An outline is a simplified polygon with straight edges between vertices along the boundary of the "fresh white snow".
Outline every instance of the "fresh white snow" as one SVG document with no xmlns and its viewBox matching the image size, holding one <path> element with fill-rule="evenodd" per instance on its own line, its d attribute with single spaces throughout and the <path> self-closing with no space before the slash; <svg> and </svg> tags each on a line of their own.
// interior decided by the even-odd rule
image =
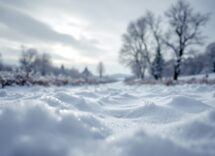
<svg viewBox="0 0 215 156">
<path fill-rule="evenodd" d="M 215 156 L 215 86 L 203 85 L 195 85 L 169 86 L 155 85 L 127 86 L 122 83 L 116 83 L 107 85 L 93 86 L 71 87 L 47 87 L 49 88 L 35 86 L 31 87 L 9 87 L 4 89 L 0 89 L 0 155 L 3 156 L 144 156 Z"/>
</svg>

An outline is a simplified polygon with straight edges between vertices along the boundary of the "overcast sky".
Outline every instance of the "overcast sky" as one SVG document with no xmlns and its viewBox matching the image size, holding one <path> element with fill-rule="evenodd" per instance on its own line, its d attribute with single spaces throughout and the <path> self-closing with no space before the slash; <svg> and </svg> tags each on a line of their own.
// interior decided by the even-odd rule
<svg viewBox="0 0 215 156">
<path fill-rule="evenodd" d="M 95 71 L 98 61 L 103 61 L 106 67 L 107 73 L 128 73 L 129 70 L 118 63 L 118 54 L 121 44 L 121 35 L 124 33 L 129 22 L 136 19 L 142 15 L 148 10 L 154 11 L 157 15 L 163 15 L 163 13 L 175 0 L 105 0 L 23 0 L 0 0 L 0 52 L 2 53 L 4 61 L 11 64 L 16 64 L 21 50 L 21 45 L 24 45 L 29 48 L 36 48 L 40 51 L 50 53 L 56 65 L 64 64 L 68 67 L 75 67 L 81 70 L 84 66 L 88 66 L 93 71 Z M 189 0 L 195 9 L 199 11 L 211 13 L 211 19 L 206 28 L 205 33 L 209 36 L 207 40 L 206 44 L 215 41 L 215 0 Z"/>
</svg>

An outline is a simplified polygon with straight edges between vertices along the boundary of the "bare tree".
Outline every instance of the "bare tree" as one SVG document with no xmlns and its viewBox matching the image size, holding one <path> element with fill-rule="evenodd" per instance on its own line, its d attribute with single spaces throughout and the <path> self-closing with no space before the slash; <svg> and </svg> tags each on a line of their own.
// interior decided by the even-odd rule
<svg viewBox="0 0 215 156">
<path fill-rule="evenodd" d="M 51 69 L 52 69 L 52 65 L 51 56 L 47 53 L 43 53 L 39 55 L 38 54 L 34 62 L 33 67 L 35 71 L 39 73 L 43 76 L 47 75 L 48 73 L 52 72 Z"/>
<path fill-rule="evenodd" d="M 161 18 L 157 17 L 151 12 L 148 11 L 145 15 L 137 20 L 137 21 L 130 24 L 127 30 L 127 33 L 123 35 L 123 43 L 124 43 L 120 52 L 120 61 L 128 66 L 130 66 L 134 74 L 139 78 L 143 79 L 144 77 L 145 72 L 148 68 L 148 71 L 152 74 L 155 79 L 157 79 L 161 78 L 162 74 L 162 64 L 163 58 L 161 52 L 163 47 L 162 46 L 163 42 L 162 39 L 161 22 Z"/>
<path fill-rule="evenodd" d="M 146 68 L 147 62 L 147 48 L 146 39 L 147 33 L 146 35 L 147 26 L 147 22 L 145 18 L 142 18 L 138 20 L 138 21 L 130 23 L 127 29 L 127 33 L 123 35 L 123 44 L 121 49 L 120 52 L 119 58 L 121 63 L 126 65 L 134 69 L 137 77 L 143 79 Z"/>
<path fill-rule="evenodd" d="M 97 67 L 97 71 L 99 75 L 100 79 L 104 76 L 105 68 L 103 62 L 99 62 Z"/>
<path fill-rule="evenodd" d="M 163 74 L 164 62 L 165 62 L 160 51 L 158 51 L 160 50 L 156 51 L 156 54 L 154 59 L 152 63 L 151 72 L 154 77 L 156 80 L 161 79 Z"/>
<path fill-rule="evenodd" d="M 164 61 L 162 54 L 163 44 L 162 37 L 161 22 L 161 18 L 159 17 L 155 17 L 155 15 L 151 12 L 147 12 L 146 16 L 145 17 L 147 21 L 147 23 L 149 27 L 149 31 L 151 38 L 151 42 L 149 43 L 149 47 L 151 47 L 150 52 L 151 53 L 155 54 L 153 61 L 150 61 L 151 58 L 148 58 L 148 62 L 150 66 L 150 71 L 153 76 L 156 80 L 162 78 L 163 67 Z"/>
<path fill-rule="evenodd" d="M 52 65 L 50 64 L 52 64 L 51 61 L 51 56 L 47 53 L 43 53 L 41 57 L 41 74 L 44 76 L 49 73 Z"/>
<path fill-rule="evenodd" d="M 209 63 L 209 71 L 211 71 L 215 73 L 215 42 L 210 44 L 209 44 L 206 49 L 206 54 L 207 54 L 209 58 L 208 57 Z"/>
<path fill-rule="evenodd" d="M 84 81 L 88 83 L 91 76 L 92 78 L 93 75 L 86 66 L 81 74 L 82 76 L 82 77 L 86 80 Z"/>
<path fill-rule="evenodd" d="M 166 45 L 170 48 L 171 48 L 175 55 L 176 59 L 174 66 L 174 72 L 173 79 L 177 81 L 179 74 L 180 76 L 180 67 L 182 59 L 183 56 L 185 52 L 189 52 L 188 48 L 192 46 L 192 45 L 201 44 L 203 40 L 203 36 L 201 32 L 201 28 L 207 23 L 208 19 L 208 14 L 204 14 L 198 13 L 193 11 L 193 9 L 188 2 L 186 2 L 183 0 L 178 0 L 177 4 L 172 5 L 165 14 L 168 19 L 170 26 L 167 37 L 165 40 Z"/>
<path fill-rule="evenodd" d="M 32 72 L 33 70 L 34 63 L 37 57 L 37 50 L 32 48 L 28 49 L 25 49 L 23 46 L 22 49 L 22 53 L 21 57 L 19 61 L 21 66 L 21 70 L 22 69 L 26 72 L 26 76 L 28 79 L 30 72 Z"/>
</svg>

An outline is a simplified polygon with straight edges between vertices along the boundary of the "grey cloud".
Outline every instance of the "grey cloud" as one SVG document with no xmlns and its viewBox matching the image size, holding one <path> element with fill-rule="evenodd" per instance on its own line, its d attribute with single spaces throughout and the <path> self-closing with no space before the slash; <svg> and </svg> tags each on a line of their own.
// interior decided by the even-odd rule
<svg viewBox="0 0 215 156">
<path fill-rule="evenodd" d="M 60 43 L 65 44 L 71 46 L 84 53 L 85 50 L 93 51 L 98 52 L 96 51 L 101 51 L 101 49 L 97 48 L 93 41 L 89 40 L 80 41 L 75 39 L 74 37 L 66 34 L 62 34 L 55 31 L 50 27 L 44 23 L 43 23 L 24 13 L 13 9 L 7 6 L 0 6 L 0 23 L 7 26 L 8 30 L 8 34 L 3 32 L 2 33 L 4 37 L 12 40 L 16 39 L 23 40 L 23 38 L 32 41 L 48 42 L 53 43 Z"/>
<path fill-rule="evenodd" d="M 64 43 L 72 43 L 77 44 L 74 38 L 70 36 L 62 34 L 60 34 L 52 30 L 50 27 L 43 23 L 38 21 L 31 17 L 25 14 L 18 11 L 13 10 L 8 7 L 6 7 L 0 6 L 0 19 L 1 23 L 5 24 L 6 26 L 12 30 L 14 30 L 19 33 L 36 39 L 54 42 L 58 42 L 60 41 Z"/>
<path fill-rule="evenodd" d="M 157 0 L 145 1 L 147 0 L 110 0 L 106 1 L 96 0 L 89 0 L 91 1 L 81 0 L 49 0 L 44 1 L 42 0 L 33 1 L 23 0 L 0 0 L 10 5 L 17 6 L 24 9 L 39 11 L 41 8 L 58 12 L 62 12 L 80 16 L 87 19 L 92 23 L 92 27 L 89 29 L 94 31 L 98 30 L 113 33 L 120 35 L 126 28 L 128 22 L 135 19 L 144 14 L 146 10 L 151 10 L 156 13 L 160 15 L 167 9 L 169 5 L 178 0 L 163 0 L 159 5 Z M 214 10 L 214 0 L 197 1 L 187 0 L 192 3 L 195 8 L 199 10 Z M 214 24 L 215 19 L 211 19 L 211 24 Z M 209 32 L 208 33 L 211 38 L 215 38 Z M 212 30 L 211 28 L 208 29 Z"/>
</svg>

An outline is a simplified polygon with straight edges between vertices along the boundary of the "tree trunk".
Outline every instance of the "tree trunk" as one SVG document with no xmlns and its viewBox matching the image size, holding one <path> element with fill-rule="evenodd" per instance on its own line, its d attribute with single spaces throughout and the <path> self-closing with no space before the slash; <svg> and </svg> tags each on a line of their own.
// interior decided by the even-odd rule
<svg viewBox="0 0 215 156">
<path fill-rule="evenodd" d="M 181 47 L 179 51 L 179 54 L 177 58 L 176 63 L 174 66 L 174 74 L 173 79 L 177 81 L 178 79 L 179 74 L 180 76 L 180 70 L 181 60 L 184 52 L 184 48 L 182 48 L 182 43 L 180 43 L 181 46 L 179 47 Z"/>
<path fill-rule="evenodd" d="M 176 65 L 174 68 L 174 74 L 173 79 L 177 81 L 178 79 L 178 75 L 179 75 L 176 69 Z"/>
<path fill-rule="evenodd" d="M 178 79 L 178 77 L 180 73 L 181 57 L 180 56 L 177 60 L 175 65 L 174 66 L 174 72 L 173 79 L 177 81 Z"/>
<path fill-rule="evenodd" d="M 215 74 L 215 62 L 213 62 L 213 71 Z"/>
</svg>

